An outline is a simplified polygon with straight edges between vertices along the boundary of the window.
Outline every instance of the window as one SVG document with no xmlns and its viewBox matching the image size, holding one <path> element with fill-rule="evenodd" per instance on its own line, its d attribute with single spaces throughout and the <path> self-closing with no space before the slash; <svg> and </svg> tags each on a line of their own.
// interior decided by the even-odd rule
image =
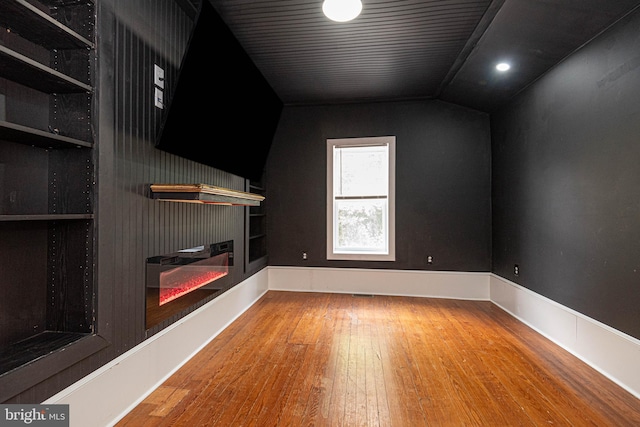
<svg viewBox="0 0 640 427">
<path fill-rule="evenodd" d="M 395 136 L 382 137 L 327 139 L 327 259 L 344 260 L 395 261 Z"/>
</svg>

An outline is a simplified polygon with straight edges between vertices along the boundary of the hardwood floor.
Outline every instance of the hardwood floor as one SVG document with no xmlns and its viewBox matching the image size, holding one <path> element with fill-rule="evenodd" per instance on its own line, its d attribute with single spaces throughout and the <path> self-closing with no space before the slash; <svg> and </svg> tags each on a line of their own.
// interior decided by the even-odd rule
<svg viewBox="0 0 640 427">
<path fill-rule="evenodd" d="M 640 426 L 640 400 L 489 302 L 382 296 L 369 297 L 344 294 L 302 293 L 270 291 L 117 424 L 117 426 L 409 426 Z"/>
</svg>

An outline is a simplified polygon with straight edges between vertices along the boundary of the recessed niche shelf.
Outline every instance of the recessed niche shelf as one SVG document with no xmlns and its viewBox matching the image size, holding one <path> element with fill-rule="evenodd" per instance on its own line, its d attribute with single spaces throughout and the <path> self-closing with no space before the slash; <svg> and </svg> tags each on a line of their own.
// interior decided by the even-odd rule
<svg viewBox="0 0 640 427">
<path fill-rule="evenodd" d="M 81 361 L 90 355 L 107 347 L 111 344 L 99 335 L 79 333 L 60 333 L 48 331 L 35 336 L 13 346 L 0 348 L 0 361 L 15 365 L 16 360 L 29 354 L 33 359 L 13 369 L 8 365 L 0 366 L 0 376 L 3 386 L 0 390 L 0 401 L 6 401 L 15 396 L 15 390 L 31 387 L 42 382 L 43 377 L 48 378 L 56 373 L 51 367 L 63 364 L 70 366 Z M 29 349 L 31 344 L 37 344 L 34 349 Z M 62 346 L 57 348 L 52 344 L 57 343 Z M 9 359 L 5 359 L 6 355 L 11 355 Z"/>
<path fill-rule="evenodd" d="M 0 375 L 45 356 L 70 344 L 82 338 L 91 335 L 87 333 L 64 332 L 52 331 L 45 331 L 14 344 L 0 349 Z"/>
<path fill-rule="evenodd" d="M 246 243 L 246 260 L 245 271 L 250 272 L 256 271 L 263 267 L 267 264 L 267 241 L 266 228 L 267 222 L 266 203 L 259 206 L 251 206 L 246 209 L 246 223 L 245 227 Z M 257 193 L 262 195 L 266 194 L 264 175 L 260 181 L 253 181 L 247 180 L 246 187 L 248 191 Z"/>
<path fill-rule="evenodd" d="M 61 148 L 86 147 L 90 148 L 94 145 L 92 143 L 65 136 L 36 129 L 21 125 L 0 120 L 0 139 L 27 145 L 35 146 L 47 149 L 51 148 L 56 149 Z"/>
<path fill-rule="evenodd" d="M 0 25 L 4 25 L 12 31 L 33 42 L 51 49 L 67 49 L 90 48 L 94 47 L 93 43 L 84 37 L 64 25 L 34 6 L 24 0 L 3 0 L 0 4 Z"/>
<path fill-rule="evenodd" d="M 265 197 L 261 195 L 257 194 L 204 184 L 151 184 L 150 188 L 152 194 L 152 198 L 164 201 L 221 205 L 234 206 L 259 206 Z"/>
<path fill-rule="evenodd" d="M 59 72 L 5 46 L 0 45 L 0 76 L 44 93 L 75 93 L 92 92 L 91 86 Z"/>
<path fill-rule="evenodd" d="M 0 222 L 15 221 L 46 221 L 69 220 L 89 220 L 94 218 L 94 214 L 25 214 L 20 215 L 0 215 Z"/>
</svg>

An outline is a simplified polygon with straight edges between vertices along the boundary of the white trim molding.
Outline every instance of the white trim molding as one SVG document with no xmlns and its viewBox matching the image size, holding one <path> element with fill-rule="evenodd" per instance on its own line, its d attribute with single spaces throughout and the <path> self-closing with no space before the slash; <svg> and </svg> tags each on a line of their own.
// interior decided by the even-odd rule
<svg viewBox="0 0 640 427">
<path fill-rule="evenodd" d="M 243 282 L 176 322 L 82 379 L 43 402 L 45 404 L 69 404 L 70 416 L 70 427 L 101 427 L 114 425 L 212 340 L 238 317 L 254 304 L 268 290 L 267 271 L 263 269 Z"/>
<path fill-rule="evenodd" d="M 489 300 L 513 316 L 591 366 L 640 399 L 640 371 L 637 364 L 640 359 L 640 341 L 559 304 L 512 282 L 490 273 L 421 271 L 370 269 L 285 267 L 271 266 L 262 270 L 220 296 L 44 402 L 46 404 L 70 404 L 70 427 L 101 427 L 114 425 L 260 298 L 267 290 L 409 296 L 474 300 Z"/>
<path fill-rule="evenodd" d="M 273 267 L 269 268 L 269 290 L 275 290 L 363 294 L 413 296 L 458 299 L 481 300 L 489 300 L 489 277 L 487 273 L 375 269 L 325 268 L 286 267 Z"/>
<path fill-rule="evenodd" d="M 574 355 L 629 392 L 640 399 L 640 371 L 638 363 L 640 359 L 640 340 L 634 338 L 508 280 L 496 275 L 490 274 L 490 298 L 492 302 L 539 333 Z"/>
</svg>

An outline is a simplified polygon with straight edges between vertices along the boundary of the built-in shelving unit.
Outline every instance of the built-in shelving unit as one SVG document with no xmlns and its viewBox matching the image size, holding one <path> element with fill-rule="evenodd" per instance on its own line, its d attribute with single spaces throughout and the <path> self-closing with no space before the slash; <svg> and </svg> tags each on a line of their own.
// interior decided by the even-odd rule
<svg viewBox="0 0 640 427">
<path fill-rule="evenodd" d="M 0 315 L 0 378 L 15 389 L 44 380 L 47 370 L 38 368 L 34 364 L 55 360 L 60 369 L 67 358 L 59 356 L 59 351 L 82 340 L 83 355 L 104 345 L 81 339 L 94 335 L 94 211 L 94 154 L 93 115 L 95 46 L 94 40 L 95 6 L 93 0 L 1 0 L 0 5 L 0 272 L 0 298 L 3 302 Z"/>
<path fill-rule="evenodd" d="M 247 207 L 245 235 L 247 236 L 246 247 L 246 263 L 245 270 L 249 273 L 267 265 L 267 238 L 266 229 L 267 223 L 266 204 L 263 203 L 258 206 Z M 252 193 L 259 194 L 264 197 L 266 195 L 264 179 L 260 181 L 255 181 L 247 180 L 247 190 Z"/>
</svg>

